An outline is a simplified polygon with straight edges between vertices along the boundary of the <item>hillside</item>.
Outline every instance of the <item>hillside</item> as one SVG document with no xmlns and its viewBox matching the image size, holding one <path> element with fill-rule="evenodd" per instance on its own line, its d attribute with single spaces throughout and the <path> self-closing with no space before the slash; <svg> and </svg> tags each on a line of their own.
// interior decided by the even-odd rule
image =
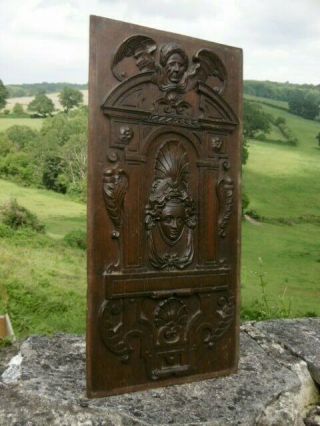
<svg viewBox="0 0 320 426">
<path fill-rule="evenodd" d="M 62 238 L 73 230 L 85 230 L 86 208 L 84 204 L 77 203 L 62 195 L 49 191 L 21 187 L 12 183 L 0 179 L 0 200 L 1 204 L 10 197 L 15 197 L 19 203 L 27 207 L 41 219 L 46 225 L 47 234 L 37 234 L 27 229 L 14 232 L 0 224 L 0 277 L 0 312 L 9 312 L 15 332 L 20 337 L 27 336 L 33 334 L 53 333 L 60 331 L 75 333 L 84 333 L 85 329 L 86 297 L 86 254 L 84 250 L 70 245 Z"/>
<path fill-rule="evenodd" d="M 244 223 L 243 230 L 243 260 L 242 277 L 244 306 L 251 303 L 261 292 L 261 280 L 266 283 L 265 290 L 271 304 L 275 302 L 279 305 L 291 303 L 292 315 L 320 314 L 320 305 L 315 301 L 320 299 L 319 279 L 320 275 L 320 258 L 319 254 L 320 242 L 320 152 L 315 137 L 320 130 L 320 123 L 295 116 L 275 106 L 266 105 L 263 98 L 260 103 L 264 111 L 278 117 L 285 117 L 288 126 L 299 140 L 298 146 L 289 146 L 254 140 L 249 141 L 249 160 L 244 169 L 243 182 L 250 199 L 249 209 L 254 211 L 259 216 L 264 216 L 263 221 L 255 225 Z M 285 298 L 279 299 L 283 294 Z"/>
</svg>

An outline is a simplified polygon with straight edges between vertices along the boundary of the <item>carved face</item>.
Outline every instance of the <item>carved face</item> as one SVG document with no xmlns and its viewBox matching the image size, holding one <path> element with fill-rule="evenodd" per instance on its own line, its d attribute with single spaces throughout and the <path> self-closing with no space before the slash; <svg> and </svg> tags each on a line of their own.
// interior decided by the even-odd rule
<svg viewBox="0 0 320 426">
<path fill-rule="evenodd" d="M 161 230 L 163 234 L 168 240 L 172 242 L 176 242 L 180 237 L 182 233 L 184 227 L 185 221 L 185 210 L 183 204 L 178 200 L 172 200 L 167 203 L 163 209 L 161 215 L 160 220 L 160 224 Z"/>
<path fill-rule="evenodd" d="M 175 54 L 170 55 L 167 61 L 165 68 L 165 70 L 167 74 L 168 79 L 173 83 L 179 83 L 183 76 L 186 70 L 186 65 L 184 60 L 182 56 L 178 53 L 173 53 Z"/>
</svg>

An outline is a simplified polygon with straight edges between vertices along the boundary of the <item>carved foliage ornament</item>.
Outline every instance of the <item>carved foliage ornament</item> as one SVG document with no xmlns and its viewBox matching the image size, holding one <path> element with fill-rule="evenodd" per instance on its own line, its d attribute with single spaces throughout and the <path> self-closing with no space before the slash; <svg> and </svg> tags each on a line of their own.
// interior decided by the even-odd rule
<svg viewBox="0 0 320 426">
<path fill-rule="evenodd" d="M 147 374 L 153 381 L 161 378 L 185 374 L 192 370 L 197 362 L 197 350 L 207 349 L 212 350 L 218 341 L 229 329 L 233 321 L 234 305 L 234 298 L 227 295 L 218 296 L 216 303 L 214 295 L 211 304 L 216 308 L 211 312 L 204 312 L 200 296 L 190 296 L 186 298 L 179 298 L 172 296 L 159 301 L 148 301 L 154 307 L 147 311 L 136 312 L 136 318 L 128 326 L 127 315 L 132 311 L 131 304 L 137 300 L 123 299 L 106 300 L 101 306 L 99 315 L 100 319 L 100 333 L 105 346 L 124 363 L 130 362 L 133 353 L 138 350 L 136 342 L 138 341 L 140 347 L 139 351 L 145 363 Z"/>
<path fill-rule="evenodd" d="M 219 236 L 223 238 L 226 237 L 228 224 L 231 217 L 233 205 L 233 199 L 234 185 L 232 180 L 228 175 L 219 180 L 217 187 L 217 193 L 219 201 L 220 209 L 219 217 L 218 222 L 218 230 Z"/>
<path fill-rule="evenodd" d="M 119 268 L 121 261 L 120 238 L 120 234 L 125 197 L 128 187 L 128 182 L 129 182 L 127 173 L 123 169 L 115 168 L 105 170 L 103 176 L 103 192 L 105 203 L 109 217 L 113 225 L 111 236 L 117 243 L 118 256 L 116 261 L 110 264 L 106 268 L 106 272 L 111 272 Z"/>
</svg>

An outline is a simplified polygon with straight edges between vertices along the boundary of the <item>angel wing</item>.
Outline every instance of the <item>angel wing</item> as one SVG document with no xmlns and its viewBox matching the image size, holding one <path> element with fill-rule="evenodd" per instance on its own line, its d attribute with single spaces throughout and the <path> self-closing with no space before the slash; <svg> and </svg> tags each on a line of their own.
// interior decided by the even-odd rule
<svg viewBox="0 0 320 426">
<path fill-rule="evenodd" d="M 136 64 L 140 71 L 150 71 L 155 69 L 155 63 L 153 55 L 157 47 L 156 42 L 149 37 L 142 35 L 135 35 L 128 38 L 120 45 L 115 54 L 113 58 L 111 68 L 114 76 L 120 81 L 121 81 L 128 77 L 126 72 L 122 72 L 118 70 L 118 64 L 125 58 L 134 57 L 136 61 Z"/>
<path fill-rule="evenodd" d="M 192 87 L 194 87 L 198 81 L 206 82 L 207 79 L 211 76 L 217 78 L 219 82 L 213 89 L 219 93 L 222 93 L 225 88 L 227 80 L 227 72 L 225 67 L 223 63 L 216 53 L 208 49 L 199 49 L 193 57 L 193 63 L 190 68 L 189 75 L 189 79 L 191 83 Z"/>
</svg>

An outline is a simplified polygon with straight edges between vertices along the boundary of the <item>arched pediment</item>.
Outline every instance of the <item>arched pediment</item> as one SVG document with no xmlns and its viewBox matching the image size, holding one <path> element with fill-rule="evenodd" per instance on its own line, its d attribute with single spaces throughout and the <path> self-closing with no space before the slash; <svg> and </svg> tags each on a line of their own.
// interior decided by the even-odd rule
<svg viewBox="0 0 320 426">
<path fill-rule="evenodd" d="M 132 118 L 138 116 L 150 122 L 165 125 L 173 125 L 185 127 L 191 127 L 200 129 L 210 127 L 220 127 L 233 128 L 238 124 L 238 120 L 234 112 L 228 103 L 224 100 L 222 96 L 205 83 L 199 81 L 197 85 L 192 89 L 183 93 L 173 93 L 173 101 L 168 102 L 168 98 L 160 89 L 156 83 L 154 72 L 145 72 L 129 78 L 122 82 L 112 91 L 107 95 L 102 105 L 102 108 L 105 114 L 110 116 L 124 113 Z M 192 101 L 195 96 L 199 99 L 196 103 Z M 191 108 L 192 103 L 195 105 Z"/>
</svg>

